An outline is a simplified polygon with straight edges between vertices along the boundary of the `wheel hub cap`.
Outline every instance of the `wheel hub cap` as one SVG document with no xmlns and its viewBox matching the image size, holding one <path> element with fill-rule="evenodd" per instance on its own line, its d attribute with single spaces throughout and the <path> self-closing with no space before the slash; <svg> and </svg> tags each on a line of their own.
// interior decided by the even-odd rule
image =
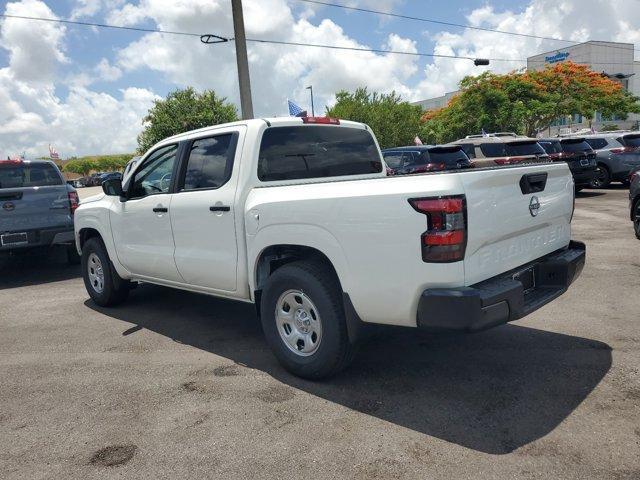
<svg viewBox="0 0 640 480">
<path fill-rule="evenodd" d="M 104 272 L 102 264 L 100 259 L 95 253 L 91 253 L 88 258 L 87 265 L 87 271 L 89 282 L 94 290 L 98 293 L 102 293 L 104 289 Z"/>
<path fill-rule="evenodd" d="M 322 336 L 322 323 L 317 309 L 309 296 L 299 290 L 287 290 L 280 296 L 276 305 L 275 319 L 280 337 L 289 350 L 300 356 L 309 356 L 316 352 L 320 344 Z"/>
</svg>

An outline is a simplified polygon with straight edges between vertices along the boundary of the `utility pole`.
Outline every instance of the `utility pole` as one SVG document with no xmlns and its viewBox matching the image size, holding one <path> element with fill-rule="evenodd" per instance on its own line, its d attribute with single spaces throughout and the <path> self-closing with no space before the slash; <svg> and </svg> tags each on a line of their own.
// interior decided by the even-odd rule
<svg viewBox="0 0 640 480">
<path fill-rule="evenodd" d="M 246 42 L 242 5 L 242 0 L 231 0 L 234 28 L 234 32 L 240 95 L 242 119 L 251 119 L 254 117 L 252 104 L 250 80 Z"/>
<path fill-rule="evenodd" d="M 313 89 L 312 85 L 305 88 L 310 90 L 311 101 L 311 104 L 312 116 L 315 117 L 314 106 Z"/>
</svg>

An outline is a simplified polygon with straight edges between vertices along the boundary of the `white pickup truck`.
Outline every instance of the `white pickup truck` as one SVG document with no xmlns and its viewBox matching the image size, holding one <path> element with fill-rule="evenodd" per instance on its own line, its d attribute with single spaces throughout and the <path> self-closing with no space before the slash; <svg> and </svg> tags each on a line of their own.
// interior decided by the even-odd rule
<svg viewBox="0 0 640 480">
<path fill-rule="evenodd" d="M 392 177 L 387 177 L 378 144 L 367 125 L 323 117 L 248 120 L 200 129 L 163 140 L 144 155 L 124 184 L 111 180 L 103 184 L 105 194 L 83 201 L 75 214 L 75 233 L 87 291 L 96 304 L 109 307 L 126 299 L 132 282 L 147 282 L 256 304 L 267 340 L 283 367 L 304 378 L 320 378 L 334 374 L 350 362 L 362 326 L 369 322 L 435 330 L 480 330 L 520 318 L 563 294 L 580 273 L 585 261 L 585 245 L 570 240 L 575 190 L 567 164 L 537 164 Z"/>
</svg>

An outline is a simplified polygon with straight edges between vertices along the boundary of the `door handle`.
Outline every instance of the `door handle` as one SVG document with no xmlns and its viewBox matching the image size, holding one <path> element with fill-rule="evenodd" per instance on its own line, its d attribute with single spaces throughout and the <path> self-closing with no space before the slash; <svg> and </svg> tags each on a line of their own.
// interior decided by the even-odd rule
<svg viewBox="0 0 640 480">
<path fill-rule="evenodd" d="M 519 182 L 522 193 L 525 194 L 535 193 L 543 191 L 545 190 L 548 175 L 546 171 L 541 173 L 523 175 Z"/>
<path fill-rule="evenodd" d="M 158 213 L 166 213 L 168 212 L 168 208 L 164 207 L 154 207 L 153 210 L 153 212 Z"/>
<path fill-rule="evenodd" d="M 209 209 L 210 211 L 215 212 L 229 212 L 230 210 L 230 206 L 218 205 L 214 205 L 216 206 L 210 206 Z"/>
</svg>

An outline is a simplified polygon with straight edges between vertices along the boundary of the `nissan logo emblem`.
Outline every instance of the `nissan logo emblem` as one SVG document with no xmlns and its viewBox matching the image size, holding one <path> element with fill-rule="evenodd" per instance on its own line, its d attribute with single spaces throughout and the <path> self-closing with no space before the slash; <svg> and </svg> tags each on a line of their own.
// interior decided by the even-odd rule
<svg viewBox="0 0 640 480">
<path fill-rule="evenodd" d="M 3 204 L 2 208 L 6 211 L 12 211 L 15 209 L 15 205 L 14 204 L 10 202 L 7 202 Z"/>
<path fill-rule="evenodd" d="M 536 217 L 538 213 L 540 208 L 540 203 L 538 197 L 534 196 L 533 196 L 530 201 L 529 208 L 530 213 L 532 217 Z"/>
</svg>

